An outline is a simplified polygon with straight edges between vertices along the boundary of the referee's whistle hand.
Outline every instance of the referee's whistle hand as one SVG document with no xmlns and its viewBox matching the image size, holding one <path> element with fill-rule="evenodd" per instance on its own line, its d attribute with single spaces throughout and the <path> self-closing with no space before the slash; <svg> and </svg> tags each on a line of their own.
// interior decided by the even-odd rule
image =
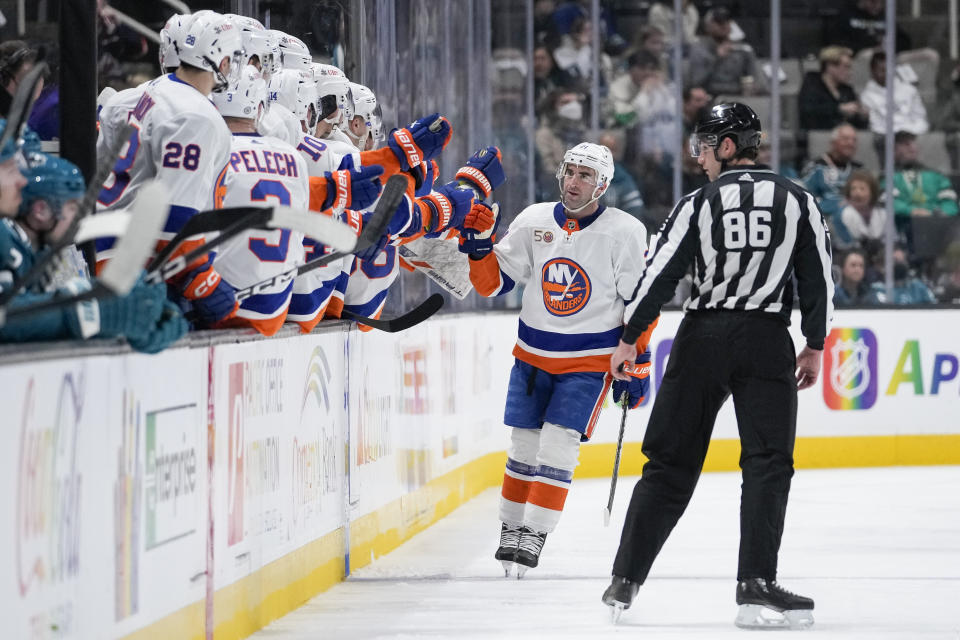
<svg viewBox="0 0 960 640">
<path fill-rule="evenodd" d="M 822 351 L 813 349 L 805 345 L 797 357 L 797 364 L 796 377 L 798 390 L 803 390 L 813 386 L 817 381 L 820 372 Z"/>
<path fill-rule="evenodd" d="M 611 357 L 610 366 L 610 372 L 613 378 L 619 380 L 626 381 L 630 381 L 630 376 L 621 370 L 621 365 L 626 361 L 634 364 L 637 354 L 636 346 L 634 344 L 626 343 L 621 340 Z"/>
</svg>

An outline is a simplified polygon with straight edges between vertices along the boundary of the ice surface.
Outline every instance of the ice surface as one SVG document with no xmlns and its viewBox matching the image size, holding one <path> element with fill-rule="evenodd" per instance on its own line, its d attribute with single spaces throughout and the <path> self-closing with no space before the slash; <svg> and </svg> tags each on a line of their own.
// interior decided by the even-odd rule
<svg viewBox="0 0 960 640">
<path fill-rule="evenodd" d="M 740 474 L 704 473 L 688 510 L 677 526 L 631 608 L 615 626 L 600 598 L 607 586 L 625 512 L 636 478 L 621 477 L 610 527 L 602 527 L 610 480 L 575 480 L 559 527 L 547 540 L 539 565 L 522 580 L 504 578 L 500 563 L 493 558 L 499 537 L 496 489 L 490 489 L 410 541 L 256 634 L 255 638 L 313 639 L 432 638 L 596 638 L 741 639 L 754 632 L 736 629 L 735 579 L 738 547 Z M 787 589 L 815 599 L 815 624 L 806 634 L 815 634 L 818 640 L 861 639 L 960 640 L 960 466 L 834 470 L 801 470 L 795 474 L 780 558 L 780 583 Z"/>
</svg>

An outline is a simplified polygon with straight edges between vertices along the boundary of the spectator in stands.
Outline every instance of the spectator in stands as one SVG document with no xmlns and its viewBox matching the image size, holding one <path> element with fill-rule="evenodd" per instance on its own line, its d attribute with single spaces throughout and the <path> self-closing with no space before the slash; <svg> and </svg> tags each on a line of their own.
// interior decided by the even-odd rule
<svg viewBox="0 0 960 640">
<path fill-rule="evenodd" d="M 852 249 L 843 255 L 841 266 L 841 277 L 835 288 L 834 303 L 837 307 L 861 305 L 870 305 L 879 303 L 877 295 L 865 278 L 866 257 L 860 249 Z"/>
<path fill-rule="evenodd" d="M 730 39 L 731 23 L 729 12 L 723 7 L 711 10 L 707 15 L 704 22 L 704 36 L 690 47 L 689 84 L 703 87 L 712 94 L 741 95 L 752 95 L 760 89 L 755 85 L 756 77 L 756 65 L 755 54 L 749 45 L 742 43 L 735 43 Z"/>
<path fill-rule="evenodd" d="M 807 73 L 802 84 L 798 97 L 800 128 L 806 130 L 816 130 L 831 129 L 844 121 L 861 130 L 868 126 L 868 112 L 860 103 L 850 83 L 852 63 L 852 51 L 846 47 L 829 46 L 821 50 L 819 57 L 820 71 Z"/>
<path fill-rule="evenodd" d="M 650 25 L 646 25 L 639 30 L 635 42 L 637 52 L 641 51 L 645 51 L 653 55 L 659 62 L 660 69 L 670 76 L 670 57 L 667 51 L 664 33 L 658 28 Z"/>
<path fill-rule="evenodd" d="M 673 40 L 675 18 L 672 0 L 661 0 L 656 2 L 650 7 L 648 15 L 648 25 L 659 29 L 664 36 L 666 46 L 668 49 L 672 46 Z M 700 17 L 699 11 L 692 0 L 683 0 L 683 14 L 682 18 L 683 44 L 685 53 L 688 46 L 697 40 L 697 34 Z"/>
<path fill-rule="evenodd" d="M 937 300 L 930 288 L 920 279 L 911 272 L 905 247 L 899 246 L 894 249 L 893 256 L 893 289 L 892 296 L 888 295 L 884 282 L 880 281 L 873 283 L 871 288 L 880 303 L 899 305 L 918 304 L 935 304 Z"/>
<path fill-rule="evenodd" d="M 913 217 L 927 217 L 935 215 L 956 216 L 958 212 L 957 195 L 948 177 L 938 171 L 923 166 L 919 161 L 919 151 L 916 134 L 900 131 L 895 134 L 894 151 L 895 172 L 893 181 L 894 193 L 894 210 L 898 229 L 910 232 L 906 228 Z"/>
<path fill-rule="evenodd" d="M 644 221 L 644 201 L 639 187 L 636 181 L 623 163 L 624 147 L 624 133 L 621 129 L 603 132 L 599 139 L 599 143 L 608 147 L 611 151 L 614 161 L 614 173 L 608 187 L 603 196 L 603 201 L 606 205 L 623 210 L 640 220 Z"/>
<path fill-rule="evenodd" d="M 570 74 L 558 67 L 554 58 L 553 53 L 546 45 L 542 44 L 534 47 L 533 58 L 534 80 L 534 104 L 538 106 L 538 116 L 540 111 L 539 106 L 548 95 L 557 89 L 571 89 L 574 81 Z"/>
<path fill-rule="evenodd" d="M 901 80 L 895 73 L 893 91 L 894 106 L 893 121 L 893 131 L 907 131 L 919 135 L 927 132 L 930 128 L 925 107 L 918 91 L 914 85 Z M 871 130 L 882 137 L 886 131 L 886 54 L 882 51 L 878 51 L 873 54 L 870 63 L 871 77 L 861 94 L 860 101 L 868 110 Z"/>
<path fill-rule="evenodd" d="M 631 127 L 637 123 L 636 99 L 647 77 L 653 73 L 658 67 L 657 59 L 647 52 L 641 50 L 630 55 L 627 60 L 627 70 L 614 79 L 610 87 L 608 96 L 613 126 Z"/>
<path fill-rule="evenodd" d="M 46 52 L 45 61 L 48 65 L 48 70 L 43 88 L 34 105 L 28 121 L 29 128 L 37 134 L 41 140 L 52 140 L 60 137 L 60 115 L 59 92 L 59 54 L 55 51 L 51 54 L 51 44 L 45 43 L 43 48 Z"/>
<path fill-rule="evenodd" d="M 12 40 L 0 44 L 0 81 L 3 89 L 0 93 L 0 117 L 5 118 L 9 115 L 9 111 L 13 97 L 24 76 L 31 71 L 39 58 L 39 52 L 23 41 L 17 40 Z M 43 80 L 42 79 L 36 93 L 38 97 L 43 88 Z"/>
<path fill-rule="evenodd" d="M 586 81 L 592 78 L 593 70 L 592 29 L 592 23 L 588 18 L 580 17 L 575 19 L 569 33 L 562 36 L 561 44 L 553 53 L 558 66 L 576 78 Z M 605 88 L 612 73 L 612 62 L 606 53 L 599 53 L 600 68 L 599 85 Z"/>
<path fill-rule="evenodd" d="M 682 107 L 683 115 L 683 126 L 685 136 L 692 133 L 697 123 L 702 117 L 705 111 L 708 111 L 711 105 L 713 97 L 701 86 L 684 86 L 682 95 L 683 103 Z"/>
<path fill-rule="evenodd" d="M 841 221 L 849 233 L 853 241 L 863 244 L 884 239 L 886 226 L 886 214 L 885 207 L 879 205 L 880 195 L 880 189 L 877 179 L 868 171 L 860 169 L 851 172 L 844 189 L 845 204 L 841 212 Z"/>
<path fill-rule="evenodd" d="M 947 148 L 950 157 L 953 172 L 960 173 L 960 62 L 951 73 L 952 89 L 949 99 L 945 102 L 940 115 L 940 127 L 945 132 Z"/>
<path fill-rule="evenodd" d="M 833 230 L 834 242 L 840 245 L 849 244 L 852 239 L 843 224 L 841 213 L 845 187 L 853 171 L 862 168 L 861 164 L 853 159 L 857 149 L 857 132 L 850 124 L 842 124 L 833 128 L 829 150 L 819 157 L 810 161 L 802 172 L 802 180 L 810 192 L 814 195 L 827 222 Z"/>
<path fill-rule="evenodd" d="M 561 164 L 566 150 L 586 139 L 586 126 L 584 120 L 583 97 L 574 91 L 559 90 L 547 97 L 543 114 L 535 134 L 535 142 L 538 155 L 540 159 L 541 171 L 537 181 L 546 190 L 559 195 L 555 172 Z"/>
<path fill-rule="evenodd" d="M 826 41 L 836 45 L 847 47 L 855 53 L 867 48 L 882 47 L 886 26 L 885 21 L 884 0 L 847 0 L 845 6 L 838 17 L 828 21 L 828 25 Z M 911 48 L 910 38 L 899 26 L 896 31 L 896 39 L 895 46 L 897 51 L 903 51 Z"/>
</svg>

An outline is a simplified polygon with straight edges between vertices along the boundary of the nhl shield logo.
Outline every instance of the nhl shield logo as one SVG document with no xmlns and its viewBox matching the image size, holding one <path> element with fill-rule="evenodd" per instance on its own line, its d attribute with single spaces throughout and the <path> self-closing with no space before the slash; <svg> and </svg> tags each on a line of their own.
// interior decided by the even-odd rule
<svg viewBox="0 0 960 640">
<path fill-rule="evenodd" d="M 825 358 L 824 399 L 828 407 L 837 410 L 859 410 L 871 408 L 876 401 L 877 389 L 877 342 L 874 333 L 867 329 L 834 329 L 828 337 L 825 346 Z"/>
<path fill-rule="evenodd" d="M 591 291 L 591 282 L 584 269 L 572 260 L 564 258 L 554 258 L 545 263 L 542 269 L 541 285 L 544 304 L 549 313 L 556 316 L 568 316 L 580 311 L 586 304 L 590 297 Z"/>
</svg>

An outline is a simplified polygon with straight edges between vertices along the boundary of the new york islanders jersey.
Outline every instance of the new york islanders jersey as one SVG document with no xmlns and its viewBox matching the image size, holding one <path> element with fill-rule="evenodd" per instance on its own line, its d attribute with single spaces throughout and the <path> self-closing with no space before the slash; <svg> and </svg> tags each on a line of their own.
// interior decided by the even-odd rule
<svg viewBox="0 0 960 640">
<path fill-rule="evenodd" d="M 293 147 L 279 139 L 252 134 L 233 133 L 229 162 L 218 177 L 216 184 L 216 207 L 284 205 L 306 210 L 309 196 L 306 163 Z M 274 229 L 248 231 L 225 243 L 217 254 L 214 264 L 223 279 L 236 288 L 242 289 L 292 269 L 303 261 L 303 233 L 289 230 Z M 230 326 L 251 326 L 264 335 L 274 334 L 284 323 L 294 284 L 289 282 L 268 288 L 242 301 L 235 318 L 229 321 Z"/>
<path fill-rule="evenodd" d="M 602 206 L 593 214 L 580 220 L 567 219 L 562 203 L 539 203 L 528 207 L 513 221 L 506 234 L 482 260 L 470 260 L 471 280 L 479 293 L 487 297 L 506 293 L 519 283 L 524 285 L 517 341 L 513 354 L 517 358 L 550 373 L 608 370 L 610 358 L 622 335 L 625 308 L 643 271 L 646 246 L 646 232 L 641 222 L 621 210 Z"/>
<path fill-rule="evenodd" d="M 303 134 L 302 127 L 298 119 L 290 110 L 283 106 L 273 102 L 270 107 L 261 117 L 258 128 L 261 134 L 277 138 L 294 146 Z"/>
<path fill-rule="evenodd" d="M 127 119 L 134 125 L 135 130 L 99 194 L 98 210 L 126 209 L 134 200 L 141 186 L 152 178 L 165 185 L 171 197 L 170 212 L 160 239 L 169 240 L 196 212 L 212 208 L 214 181 L 229 159 L 230 147 L 230 133 L 223 119 L 209 100 L 192 86 L 171 74 L 159 77 L 147 84 L 133 109 L 128 111 Z M 112 242 L 98 244 L 98 252 L 108 250 Z"/>
</svg>

